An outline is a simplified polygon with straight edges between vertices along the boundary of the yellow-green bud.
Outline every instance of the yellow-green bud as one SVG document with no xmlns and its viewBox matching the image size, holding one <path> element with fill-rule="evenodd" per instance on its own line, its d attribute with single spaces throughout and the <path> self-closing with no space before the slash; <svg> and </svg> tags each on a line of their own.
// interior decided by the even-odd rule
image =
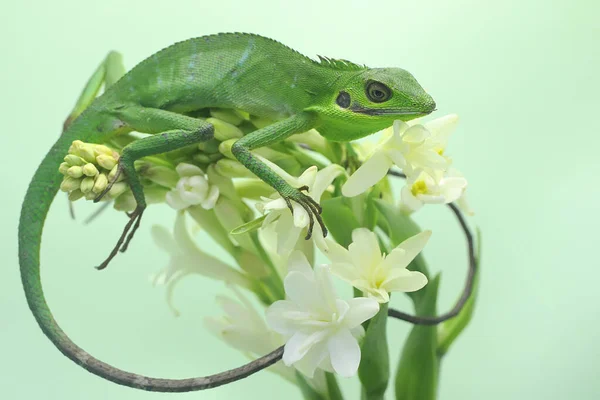
<svg viewBox="0 0 600 400">
<path fill-rule="evenodd" d="M 128 189 L 128 185 L 124 182 L 118 182 L 114 184 L 108 193 L 108 194 L 111 198 L 115 198 L 123 193 Z"/>
<path fill-rule="evenodd" d="M 231 139 L 221 143 L 219 146 L 219 152 L 224 155 L 224 156 L 233 160 L 236 160 L 231 151 L 232 145 L 238 140 L 236 139 Z"/>
<path fill-rule="evenodd" d="M 112 168 L 114 168 L 117 163 L 117 160 L 111 155 L 101 154 L 96 157 L 96 159 L 97 163 L 103 168 L 107 169 L 108 170 L 112 170 Z"/>
<path fill-rule="evenodd" d="M 89 164 L 84 165 L 82 169 L 83 173 L 84 174 L 89 177 L 94 177 L 99 174 L 99 172 L 95 165 L 91 163 L 87 163 Z"/>
<path fill-rule="evenodd" d="M 73 191 L 71 191 L 68 195 L 68 199 L 73 202 L 74 201 L 78 200 L 84 196 L 84 194 L 81 190 L 77 189 Z"/>
<path fill-rule="evenodd" d="M 85 177 L 81 182 L 80 186 L 80 190 L 85 194 L 91 192 L 94 185 L 94 178 L 90 177 Z"/>
<path fill-rule="evenodd" d="M 64 157 L 64 161 L 70 166 L 82 166 L 86 164 L 85 160 L 78 156 L 73 154 L 68 154 L 68 155 Z"/>
<path fill-rule="evenodd" d="M 65 192 L 69 192 L 79 188 L 80 186 L 80 180 L 67 176 L 66 176 L 61 183 L 60 188 L 61 190 Z"/>
<path fill-rule="evenodd" d="M 198 153 L 200 154 L 195 154 L 193 157 L 193 159 L 199 163 L 205 164 L 209 164 L 211 161 L 208 155 L 207 155 L 203 153 Z"/>
<path fill-rule="evenodd" d="M 214 136 L 217 140 L 222 141 L 235 138 L 239 138 L 243 137 L 243 132 L 238 128 L 234 125 L 217 118 L 207 118 L 205 121 L 211 123 L 214 127 Z"/>
<path fill-rule="evenodd" d="M 109 181 L 113 181 L 118 171 L 118 165 L 117 165 L 113 167 L 108 175 L 108 177 Z M 123 173 L 121 173 L 118 178 L 117 182 L 119 182 L 125 179 L 125 177 Z"/>
<path fill-rule="evenodd" d="M 137 205 L 133 193 L 129 191 L 116 198 L 114 202 L 114 209 L 118 211 L 124 211 L 129 212 L 134 211 Z"/>
<path fill-rule="evenodd" d="M 66 174 L 73 178 L 79 178 L 83 176 L 83 171 L 81 166 L 71 166 L 73 167 L 69 167 Z"/>
<path fill-rule="evenodd" d="M 221 159 L 215 164 L 215 168 L 218 173 L 224 176 L 232 178 L 245 177 L 250 177 L 255 178 L 256 176 L 250 171 L 237 161 L 232 160 L 228 159 Z"/>
<path fill-rule="evenodd" d="M 64 175 L 67 175 L 67 172 L 70 167 L 70 165 L 68 163 L 64 162 L 60 164 L 59 168 L 59 172 Z"/>
<path fill-rule="evenodd" d="M 174 170 L 170 168 L 163 166 L 152 166 L 143 171 L 143 176 L 148 179 L 157 184 L 168 188 L 172 188 L 176 186 L 179 179 L 178 173 Z"/>
<path fill-rule="evenodd" d="M 85 143 L 79 140 L 75 140 L 72 144 L 69 150 L 69 153 L 79 156 L 88 162 L 95 162 L 95 156 L 93 146 L 95 145 Z"/>
<path fill-rule="evenodd" d="M 209 110 L 212 117 L 216 118 L 231 124 L 235 125 L 239 125 L 243 120 L 241 116 L 233 110 L 229 109 L 216 109 L 214 108 Z"/>
<path fill-rule="evenodd" d="M 100 175 L 96 176 L 92 190 L 94 193 L 98 194 L 102 192 L 108 185 L 108 179 L 106 175 L 104 174 L 98 174 Z"/>
<path fill-rule="evenodd" d="M 85 196 L 86 200 L 95 200 L 97 198 L 97 194 L 91 191 L 90 191 L 86 193 L 85 192 Z"/>
<path fill-rule="evenodd" d="M 96 156 L 97 157 L 101 155 L 106 155 L 112 157 L 114 152 L 113 151 L 113 150 L 104 145 L 95 145 L 94 148 L 94 152 Z"/>
</svg>

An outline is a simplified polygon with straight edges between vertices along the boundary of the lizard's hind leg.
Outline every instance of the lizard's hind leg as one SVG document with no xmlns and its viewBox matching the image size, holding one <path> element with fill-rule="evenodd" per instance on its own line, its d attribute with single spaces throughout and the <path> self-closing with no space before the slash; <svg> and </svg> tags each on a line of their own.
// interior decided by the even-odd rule
<svg viewBox="0 0 600 400">
<path fill-rule="evenodd" d="M 172 112 L 159 109 L 146 108 L 139 106 L 131 106 L 117 111 L 117 117 L 134 131 L 155 135 L 137 140 L 124 147 L 119 160 L 118 171 L 115 177 L 95 201 L 99 201 L 110 189 L 121 173 L 125 175 L 137 204 L 136 209 L 129 215 L 130 219 L 126 225 L 117 243 L 105 261 L 97 269 L 104 269 L 119 250 L 125 251 L 140 223 L 146 204 L 142 185 L 134 167 L 135 160 L 144 157 L 163 153 L 194 144 L 209 140 L 213 137 L 214 130 L 213 125 L 205 121 Z"/>
<path fill-rule="evenodd" d="M 71 123 L 89 106 L 99 93 L 103 85 L 105 91 L 124 75 L 126 71 L 123 63 L 121 54 L 115 51 L 110 51 L 89 79 L 78 99 L 73 109 L 63 124 L 63 132 L 67 130 Z"/>
</svg>

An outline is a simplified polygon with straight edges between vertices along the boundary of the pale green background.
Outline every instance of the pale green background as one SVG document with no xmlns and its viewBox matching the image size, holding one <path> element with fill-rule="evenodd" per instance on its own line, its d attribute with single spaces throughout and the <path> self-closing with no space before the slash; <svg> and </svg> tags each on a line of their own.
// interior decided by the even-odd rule
<svg viewBox="0 0 600 400">
<path fill-rule="evenodd" d="M 2 1 L 0 74 L 2 197 L 0 239 L 3 263 L 0 281 L 0 399 L 154 399 L 301 398 L 295 388 L 266 372 L 232 385 L 199 393 L 173 395 L 146 393 L 115 385 L 88 374 L 59 354 L 38 329 L 25 304 L 17 270 L 16 231 L 21 198 L 34 169 L 55 138 L 82 85 L 108 50 L 122 50 L 128 67 L 175 41 L 222 31 L 249 31 L 272 37 L 310 56 L 321 54 L 376 66 L 399 66 L 412 71 L 438 102 L 438 115 L 456 111 L 462 120 L 448 150 L 470 181 L 469 196 L 484 236 L 484 261 L 481 293 L 475 320 L 444 361 L 440 387 L 440 399 L 600 399 L 600 339 L 598 235 L 599 124 L 600 8 L 597 1 L 392 1 L 378 2 L 286 1 L 93 1 Z M 166 264 L 166 256 L 152 246 L 148 230 L 153 222 L 170 221 L 174 213 L 165 207 L 152 207 L 130 251 L 101 273 L 92 268 L 110 250 L 125 218 L 112 212 L 87 228 L 69 219 L 65 200 L 61 195 L 49 214 L 43 249 L 43 279 L 51 307 L 68 334 L 90 353 L 121 368 L 160 377 L 187 377 L 216 372 L 245 362 L 245 358 L 208 335 L 201 325 L 202 316 L 217 315 L 213 297 L 224 290 L 223 286 L 197 278 L 185 282 L 176 299 L 184 314 L 176 320 L 167 310 L 162 290 L 152 288 L 146 277 Z M 460 288 L 466 269 L 463 240 L 449 212 L 432 206 L 417 218 L 435 232 L 427 254 L 433 269 L 443 270 L 441 305 L 449 308 Z M 392 348 L 399 348 L 409 326 L 391 320 Z M 78 203 L 80 217 L 91 210 Z M 409 305 L 397 298 L 393 302 L 401 308 Z M 357 389 L 354 383 L 345 383 L 345 390 Z"/>
</svg>

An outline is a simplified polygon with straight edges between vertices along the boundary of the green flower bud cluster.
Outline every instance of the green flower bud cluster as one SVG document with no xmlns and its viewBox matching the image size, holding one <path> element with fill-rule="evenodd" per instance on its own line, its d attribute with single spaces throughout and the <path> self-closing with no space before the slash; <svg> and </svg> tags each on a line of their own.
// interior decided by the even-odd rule
<svg viewBox="0 0 600 400">
<path fill-rule="evenodd" d="M 81 198 L 85 198 L 89 200 L 94 199 L 108 187 L 109 182 L 115 178 L 117 171 L 119 155 L 117 152 L 104 145 L 85 143 L 79 140 L 75 140 L 72 144 L 63 162 L 59 167 L 59 172 L 64 175 L 60 188 L 63 191 L 68 193 L 70 201 L 75 201 Z M 122 174 L 118 180 L 112 187 L 105 197 L 106 200 L 113 199 L 117 197 L 129 189 Z"/>
</svg>

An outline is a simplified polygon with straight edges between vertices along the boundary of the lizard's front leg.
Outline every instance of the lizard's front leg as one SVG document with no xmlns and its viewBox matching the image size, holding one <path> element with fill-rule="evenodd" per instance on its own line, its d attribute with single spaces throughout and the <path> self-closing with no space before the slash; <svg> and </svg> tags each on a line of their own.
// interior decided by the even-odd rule
<svg viewBox="0 0 600 400">
<path fill-rule="evenodd" d="M 125 251 L 140 224 L 141 218 L 146 207 L 146 203 L 142 184 L 134 167 L 135 160 L 148 156 L 167 152 L 198 143 L 209 140 L 213 137 L 214 130 L 212 124 L 202 120 L 159 109 L 146 108 L 139 106 L 131 106 L 117 111 L 117 117 L 124 123 L 133 130 L 144 133 L 156 134 L 133 142 L 123 148 L 119 160 L 117 174 L 107 187 L 94 201 L 99 201 L 111 188 L 121 174 L 125 175 L 137 204 L 136 209 L 129 215 L 130 219 L 126 225 L 117 243 L 105 261 L 97 269 L 104 269 L 119 250 Z"/>
<path fill-rule="evenodd" d="M 291 201 L 298 203 L 307 213 L 309 217 L 309 226 L 306 239 L 311 237 L 315 218 L 326 236 L 327 232 L 321 216 L 321 207 L 314 199 L 303 192 L 307 187 L 294 188 L 258 158 L 252 154 L 251 150 L 279 142 L 294 134 L 307 131 L 314 127 L 314 116 L 302 113 L 288 118 L 248 134 L 234 143 L 231 150 L 233 154 L 241 163 L 258 177 L 278 191 L 287 204 L 293 214 L 293 209 Z"/>
</svg>

